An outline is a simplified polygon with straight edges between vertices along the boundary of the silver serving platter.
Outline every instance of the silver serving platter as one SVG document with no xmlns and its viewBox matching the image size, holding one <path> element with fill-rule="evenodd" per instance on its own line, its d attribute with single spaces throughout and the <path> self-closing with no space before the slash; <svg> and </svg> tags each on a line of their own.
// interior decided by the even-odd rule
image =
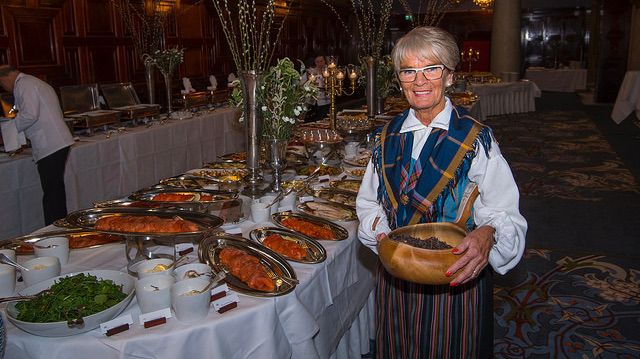
<svg viewBox="0 0 640 359">
<path fill-rule="evenodd" d="M 218 255 L 223 248 L 230 247 L 241 250 L 260 259 L 263 265 L 267 266 L 278 276 L 284 276 L 298 280 L 294 270 L 285 258 L 259 244 L 249 241 L 242 237 L 227 235 L 215 235 L 204 238 L 199 247 L 199 253 L 200 261 L 209 264 L 214 272 L 217 273 L 227 269 L 221 262 Z M 231 274 L 228 274 L 225 279 L 228 286 L 235 291 L 248 295 L 260 297 L 273 297 L 287 294 L 295 289 L 295 283 L 285 282 L 272 292 L 262 291 L 250 288 L 243 282 Z"/>
<path fill-rule="evenodd" d="M 224 221 L 219 217 L 202 213 L 190 211 L 180 211 L 155 208 L 150 209 L 136 208 L 109 207 L 105 208 L 95 208 L 80 210 L 67 215 L 67 219 L 70 224 L 87 230 L 92 230 L 104 233 L 129 236 L 152 237 L 200 236 L 222 225 Z M 162 218 L 172 218 L 177 216 L 194 223 L 200 228 L 196 231 L 190 232 L 153 232 L 147 233 L 139 232 L 111 231 L 99 230 L 95 229 L 95 223 L 98 219 L 110 216 L 156 216 Z"/>
<path fill-rule="evenodd" d="M 357 194 L 359 190 L 360 185 L 362 181 L 360 180 L 350 180 L 346 179 L 348 180 L 332 181 L 330 183 L 330 187 L 347 191 L 352 192 Z"/>
<path fill-rule="evenodd" d="M 226 161 L 221 161 L 217 162 L 213 162 L 207 163 L 202 166 L 202 168 L 219 169 L 246 169 L 246 163 L 242 162 Z"/>
<path fill-rule="evenodd" d="M 322 199 L 329 202 L 342 204 L 351 208 L 355 208 L 356 203 L 357 193 L 345 190 L 334 188 L 324 188 L 315 190 L 311 193 L 314 197 Z"/>
<path fill-rule="evenodd" d="M 160 185 L 166 187 L 188 189 L 203 189 L 207 186 L 216 186 L 217 182 L 213 180 L 207 178 L 195 176 L 186 175 L 182 175 L 164 179 L 160 181 Z"/>
<path fill-rule="evenodd" d="M 304 214 L 305 213 L 295 213 L 291 211 L 285 211 L 283 212 L 279 212 L 272 215 L 272 219 L 274 223 L 280 227 L 288 230 L 292 230 L 284 225 L 282 222 L 287 218 L 293 218 L 303 220 L 318 225 L 328 228 L 332 231 L 335 237 L 334 241 L 338 241 L 348 239 L 349 235 L 348 231 L 343 227 L 330 221 L 317 217 Z M 318 240 L 325 240 L 327 239 L 317 238 L 318 237 L 306 236 L 313 239 Z M 294 232 L 298 233 L 297 231 Z"/>
<path fill-rule="evenodd" d="M 301 263 L 312 264 L 320 263 L 326 260 L 326 251 L 323 246 L 313 239 L 293 231 L 274 227 L 264 227 L 252 230 L 249 235 L 251 240 L 264 245 L 263 242 L 269 235 L 276 234 L 281 236 L 287 240 L 290 240 L 295 242 L 306 250 L 307 254 L 305 258 L 301 260 L 289 257 L 283 254 L 280 254 L 288 260 Z"/>
<path fill-rule="evenodd" d="M 70 241 L 70 249 L 72 250 L 93 248 L 124 242 L 124 237 L 120 236 L 112 236 L 113 241 L 84 246 L 74 246 L 72 238 L 80 238 L 90 236 L 101 235 L 94 231 L 80 230 L 76 229 L 74 230 L 59 230 L 38 234 L 22 236 L 0 242 L 0 248 L 5 249 L 11 249 L 16 250 L 16 255 L 30 255 L 34 254 L 31 245 L 43 240 L 54 237 L 69 237 Z M 23 246 L 27 247 L 22 250 L 19 249 Z M 31 248 L 31 250 L 26 250 L 26 248 Z"/>
<path fill-rule="evenodd" d="M 346 206 L 338 203 L 332 202 L 317 201 L 308 201 L 297 205 L 298 209 L 308 215 L 316 217 L 328 219 L 330 220 L 343 222 L 350 221 L 357 219 L 357 215 L 353 207 Z M 309 205 L 311 202 L 320 203 L 324 206 L 332 208 L 336 210 L 343 211 L 344 216 L 338 217 L 331 216 L 327 214 L 322 212 L 318 212 Z"/>
<path fill-rule="evenodd" d="M 232 200 L 238 198 L 238 193 L 231 191 L 208 190 L 204 189 L 164 189 L 153 188 L 149 189 L 146 189 L 135 192 L 129 196 L 132 200 L 141 201 L 148 201 L 174 205 L 178 204 L 181 205 L 201 205 L 205 206 L 210 203 Z M 169 194 L 182 194 L 198 196 L 208 195 L 212 197 L 212 200 L 184 201 L 157 201 L 153 199 L 157 195 L 166 193 Z"/>
</svg>

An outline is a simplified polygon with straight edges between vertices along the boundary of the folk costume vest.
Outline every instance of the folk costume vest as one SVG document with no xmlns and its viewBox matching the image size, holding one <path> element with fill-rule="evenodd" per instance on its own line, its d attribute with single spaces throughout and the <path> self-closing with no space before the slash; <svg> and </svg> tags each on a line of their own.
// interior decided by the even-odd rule
<svg viewBox="0 0 640 359">
<path fill-rule="evenodd" d="M 453 107 L 448 131 L 434 127 L 422 149 L 418 159 L 412 159 L 413 132 L 399 133 L 403 123 L 408 115 L 409 109 L 385 126 L 376 137 L 376 142 L 373 153 L 373 161 L 379 178 L 378 199 L 386 213 L 391 229 L 419 223 L 440 222 L 454 222 L 462 195 L 469 182 L 467 175 L 479 143 L 483 145 L 486 152 L 490 149 L 492 135 L 490 129 L 478 123 L 461 109 Z M 467 224 L 469 230 L 473 227 L 472 218 Z"/>
</svg>

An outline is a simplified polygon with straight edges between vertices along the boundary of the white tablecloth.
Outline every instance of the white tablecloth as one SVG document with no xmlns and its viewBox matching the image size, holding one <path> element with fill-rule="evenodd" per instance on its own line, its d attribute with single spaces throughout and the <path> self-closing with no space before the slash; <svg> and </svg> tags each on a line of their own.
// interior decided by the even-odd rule
<svg viewBox="0 0 640 359">
<path fill-rule="evenodd" d="M 488 116 L 527 112 L 535 111 L 535 98 L 541 96 L 540 89 L 532 81 L 520 81 L 518 82 L 475 84 L 470 85 L 470 90 L 477 95 L 481 110 L 480 112 L 482 122 Z"/>
<path fill-rule="evenodd" d="M 22 331 L 8 323 L 8 344 L 5 359 L 28 358 L 66 359 L 73 358 L 250 358 L 359 358 L 368 351 L 373 322 L 371 293 L 374 286 L 376 256 L 355 238 L 357 222 L 350 222 L 345 227 L 350 231 L 350 238 L 344 241 L 321 241 L 327 252 L 327 260 L 320 264 L 291 263 L 300 281 L 294 292 L 275 298 L 259 298 L 241 295 L 238 307 L 223 314 L 211 310 L 206 320 L 187 325 L 171 318 L 163 325 L 146 329 L 136 323 L 130 331 L 110 337 L 103 336 L 98 329 L 72 337 L 56 338 L 37 337 Z M 63 266 L 63 273 L 92 269 L 127 270 L 123 243 L 99 248 L 75 250 L 71 252 L 69 265 Z M 124 313 L 132 313 L 135 322 L 140 311 L 135 299 Z M 244 236 L 259 225 L 246 220 L 241 226 Z"/>
<path fill-rule="evenodd" d="M 627 71 L 618 93 L 612 112 L 611 117 L 616 123 L 620 123 L 634 111 L 636 112 L 636 117 L 640 120 L 640 71 Z"/>
<path fill-rule="evenodd" d="M 100 133 L 92 137 L 83 137 L 71 147 L 65 174 L 68 212 L 92 206 L 94 202 L 125 196 L 136 190 L 156 183 L 161 179 L 182 173 L 189 169 L 200 167 L 203 162 L 212 161 L 224 153 L 244 150 L 245 137 L 243 128 L 235 120 L 236 109 L 219 109 L 214 112 L 183 120 L 154 125 L 148 128 L 141 126 L 107 137 Z M 41 200 L 42 194 L 36 167 L 28 150 L 12 158 L 0 156 L 0 212 L 2 216 L 0 223 L 0 239 L 5 239 L 29 233 L 44 225 Z"/>
<path fill-rule="evenodd" d="M 568 92 L 573 92 L 586 89 L 587 79 L 587 69 L 544 69 L 528 68 L 525 73 L 525 78 L 535 82 L 541 91 Z"/>
</svg>

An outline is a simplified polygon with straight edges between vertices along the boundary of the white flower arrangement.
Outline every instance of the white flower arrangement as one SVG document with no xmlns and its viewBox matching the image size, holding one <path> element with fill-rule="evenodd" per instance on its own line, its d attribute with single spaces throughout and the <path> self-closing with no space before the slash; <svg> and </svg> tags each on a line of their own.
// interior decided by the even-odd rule
<svg viewBox="0 0 640 359">
<path fill-rule="evenodd" d="M 262 78 L 261 85 L 257 91 L 258 100 L 262 105 L 259 109 L 263 119 L 262 132 L 263 138 L 278 139 L 289 139 L 296 122 L 307 112 L 306 103 L 317 95 L 318 90 L 314 80 L 309 79 L 304 82 L 300 82 L 305 70 L 304 66 L 301 62 L 301 69 L 299 73 L 290 59 L 285 58 L 278 61 L 276 65 L 269 68 Z M 238 85 L 233 91 L 230 102 L 232 106 L 241 107 L 243 103 L 242 91 Z M 243 115 L 240 120 L 244 120 Z"/>
</svg>

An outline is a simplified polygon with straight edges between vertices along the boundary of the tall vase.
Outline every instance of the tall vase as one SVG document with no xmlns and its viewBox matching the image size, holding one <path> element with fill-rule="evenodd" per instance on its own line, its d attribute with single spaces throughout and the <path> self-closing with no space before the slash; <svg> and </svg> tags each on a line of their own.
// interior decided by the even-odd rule
<svg viewBox="0 0 640 359">
<path fill-rule="evenodd" d="M 150 104 L 155 104 L 155 69 L 153 64 L 148 61 L 145 65 L 145 79 L 148 92 L 148 100 Z"/>
<path fill-rule="evenodd" d="M 164 80 L 166 89 L 167 105 L 166 110 L 167 114 L 167 118 L 170 118 L 172 113 L 172 92 L 171 83 L 172 81 L 171 74 L 167 74 L 163 73 Z"/>
<path fill-rule="evenodd" d="M 239 76 L 243 94 L 243 108 L 245 123 L 245 129 L 247 142 L 246 145 L 247 151 L 246 164 L 249 174 L 244 178 L 247 185 L 243 193 L 252 197 L 258 196 L 261 192 L 260 185 L 262 182 L 262 177 L 260 174 L 260 139 L 262 131 L 262 121 L 259 110 L 259 105 L 257 97 L 257 91 L 262 74 L 255 70 L 239 71 Z"/>
<path fill-rule="evenodd" d="M 271 187 L 273 192 L 280 192 L 282 189 L 282 174 L 286 166 L 286 152 L 288 141 L 287 139 L 280 139 L 266 138 L 268 139 L 263 139 L 266 150 L 267 157 L 267 161 L 269 164 L 273 171 Z"/>
<path fill-rule="evenodd" d="M 376 115 L 384 113 L 385 101 L 386 100 L 385 97 L 379 96 L 378 98 L 377 96 L 376 107 Z"/>
<path fill-rule="evenodd" d="M 366 88 L 365 92 L 367 105 L 367 112 L 369 117 L 375 117 L 376 113 L 377 107 L 376 103 L 378 98 L 377 93 L 376 83 L 377 61 L 374 57 L 370 56 L 365 58 L 366 72 Z"/>
</svg>

